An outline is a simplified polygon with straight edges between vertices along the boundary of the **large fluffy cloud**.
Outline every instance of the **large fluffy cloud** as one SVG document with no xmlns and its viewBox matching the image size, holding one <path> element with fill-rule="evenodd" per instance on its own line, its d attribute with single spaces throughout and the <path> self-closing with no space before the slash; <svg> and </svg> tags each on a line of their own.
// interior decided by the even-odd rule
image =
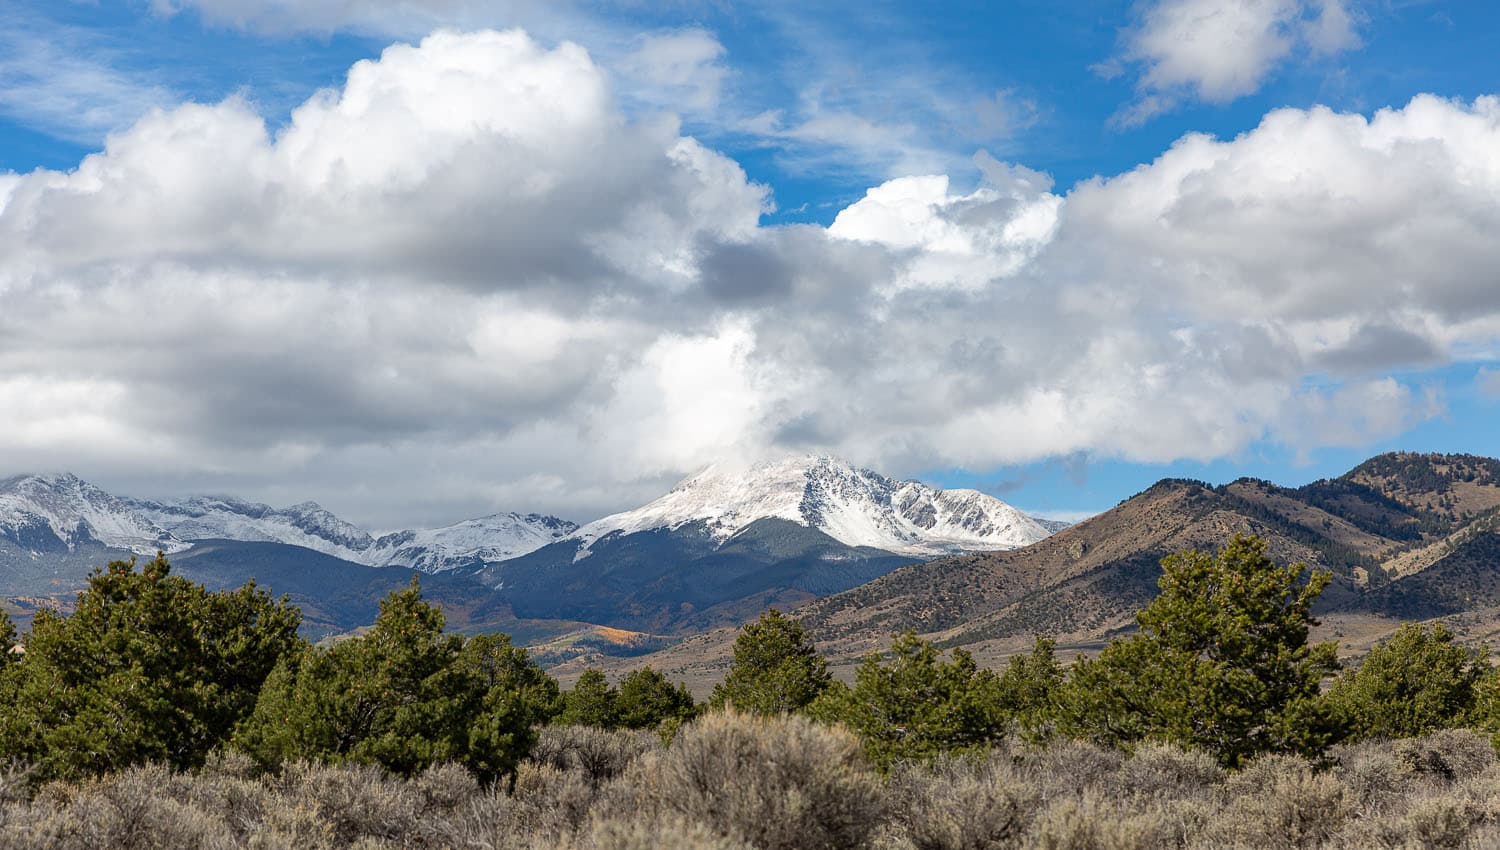
<svg viewBox="0 0 1500 850">
<path fill-rule="evenodd" d="M 150 7 L 159 15 L 190 14 L 209 24 L 274 35 L 347 33 L 384 38 L 416 39 L 436 27 L 524 29 L 547 40 L 571 39 L 587 44 L 620 84 L 619 94 L 628 112 L 666 109 L 679 113 L 698 135 L 746 148 L 756 145 L 769 149 L 782 172 L 821 175 L 843 173 L 867 180 L 949 169 L 976 146 L 1005 147 L 1042 117 L 1034 93 L 998 84 L 992 76 L 974 74 L 941 54 L 923 58 L 913 53 L 908 36 L 929 16 L 924 7 L 886 9 L 865 21 L 874 28 L 856 36 L 828 24 L 830 16 L 807 4 L 778 2 L 739 5 L 689 0 L 655 4 L 566 0 L 152 0 Z M 754 34 L 753 46 L 732 58 L 713 30 Z"/>
<path fill-rule="evenodd" d="M 153 113 L 68 173 L 43 171 L 0 179 L 0 371 L 0 404 L 31 415 L 0 427 L 0 447 L 13 464 L 223 472 L 257 469 L 282 475 L 352 445 L 409 443 L 419 455 L 426 440 L 496 439 L 552 418 L 575 436 L 586 426 L 567 411 L 600 408 L 612 394 L 611 378 L 668 331 L 701 332 L 717 320 L 701 310 L 664 308 L 693 301 L 695 256 L 720 241 L 752 239 L 767 196 L 735 163 L 680 134 L 669 119 L 630 123 L 616 110 L 602 71 L 574 44 L 545 49 L 521 32 L 444 33 L 354 66 L 342 90 L 320 93 L 274 134 L 247 104 L 235 100 Z"/>
<path fill-rule="evenodd" d="M 547 51 L 520 32 L 472 34 L 437 33 L 417 47 L 397 46 L 354 66 L 342 91 L 323 92 L 292 113 L 291 124 L 273 136 L 249 106 L 236 100 L 153 113 L 68 174 L 43 174 L 12 185 L 6 203 L 16 211 L 0 222 L 0 251 L 57 270 L 156 260 L 356 272 L 364 277 L 433 279 L 491 290 L 544 285 L 672 286 L 696 240 L 705 236 L 742 238 L 754 230 L 764 191 L 746 183 L 738 166 L 679 134 L 674 123 L 629 124 L 614 110 L 602 75 L 582 49 L 569 43 Z"/>
<path fill-rule="evenodd" d="M 627 119 L 606 75 L 580 47 L 544 47 L 520 32 L 440 33 L 354 67 L 342 89 L 318 94 L 275 131 L 238 100 L 153 113 L 71 171 L 0 176 L 0 443 L 7 467 L 69 467 L 138 493 L 221 488 L 284 501 L 312 496 L 375 525 L 447 520 L 497 507 L 543 508 L 582 518 L 650 494 L 674 476 L 723 455 L 823 449 L 902 474 L 940 463 L 983 467 L 1081 452 L 1143 460 L 1222 457 L 1268 439 L 1306 448 L 1386 437 L 1441 409 L 1441 397 L 1388 371 L 1461 357 L 1500 338 L 1500 246 L 1500 102 L 1422 99 L 1368 118 L 1321 110 L 1281 110 L 1237 140 L 1187 136 L 1149 165 L 1057 192 L 1043 174 L 977 156 L 977 187 L 939 175 L 892 179 L 840 213 L 831 227 L 760 225 L 769 196 L 732 161 L 688 137 L 669 119 Z"/>
<path fill-rule="evenodd" d="M 1500 99 L 1488 96 L 1468 104 L 1421 95 L 1402 109 L 1382 109 L 1370 119 L 1320 108 L 1271 112 L 1254 131 L 1227 143 L 1199 135 L 1185 137 L 1150 165 L 1112 179 L 1091 181 L 1076 188 L 1067 202 L 1069 223 L 1117 261 L 1131 263 L 1127 276 L 1148 285 L 1193 318 L 1230 317 L 1273 325 L 1292 334 L 1302 354 L 1319 359 L 1351 346 L 1413 350 L 1414 340 L 1424 340 L 1443 350 L 1463 336 L 1490 331 L 1500 296 L 1492 273 L 1500 248 L 1490 236 L 1500 221 Z"/>
</svg>

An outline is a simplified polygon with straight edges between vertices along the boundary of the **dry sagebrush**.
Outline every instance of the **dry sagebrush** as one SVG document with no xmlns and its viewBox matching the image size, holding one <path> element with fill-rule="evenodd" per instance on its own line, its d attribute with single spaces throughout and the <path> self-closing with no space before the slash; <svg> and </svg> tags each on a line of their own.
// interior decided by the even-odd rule
<svg viewBox="0 0 1500 850">
<path fill-rule="evenodd" d="M 709 716 L 683 729 L 669 749 L 642 759 L 617 784 L 612 802 L 615 811 L 679 818 L 706 825 L 719 834 L 733 837 L 763 850 L 829 850 L 863 846 L 881 819 L 882 791 L 879 778 L 865 760 L 859 740 L 845 730 L 826 727 L 799 716 L 764 719 L 724 711 Z"/>
<path fill-rule="evenodd" d="M 780 850 L 865 847 L 877 850 L 969 850 L 1019 848 L 1126 850 L 1169 847 L 1214 850 L 1270 848 L 1479 848 L 1500 846 L 1500 767 L 1487 739 L 1462 731 L 1337 748 L 1328 767 L 1284 755 L 1264 758 L 1228 773 L 1207 756 L 1158 745 L 1143 745 L 1128 755 L 1070 741 L 1037 748 L 1010 741 L 982 754 L 895 766 L 885 778 L 873 772 L 851 735 L 797 718 L 763 719 L 716 713 L 684 728 L 669 748 L 653 735 L 570 728 L 547 730 L 512 782 L 484 789 L 462 768 L 443 765 L 406 781 L 366 768 L 293 763 L 276 775 L 256 777 L 242 758 L 222 755 L 194 775 L 144 766 L 89 783 L 28 788 L 21 767 L 0 768 L 0 850 L 16 848 L 328 848 L 454 848 L 458 850 Z"/>
</svg>

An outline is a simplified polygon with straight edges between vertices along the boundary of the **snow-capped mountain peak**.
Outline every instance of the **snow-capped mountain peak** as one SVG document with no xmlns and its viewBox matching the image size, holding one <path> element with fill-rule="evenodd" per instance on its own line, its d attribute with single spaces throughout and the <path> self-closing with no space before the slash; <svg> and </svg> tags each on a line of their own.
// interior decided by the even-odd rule
<svg viewBox="0 0 1500 850">
<path fill-rule="evenodd" d="M 143 555 L 154 555 L 157 551 L 176 552 L 187 548 L 188 544 L 136 512 L 130 504 L 68 473 L 20 475 L 0 481 L 0 535 L 28 548 L 62 546 L 70 550 L 81 544 L 95 542 L 109 548 L 126 550 Z"/>
<path fill-rule="evenodd" d="M 1019 548 L 1044 538 L 1051 533 L 1038 522 L 995 497 L 973 490 L 939 490 L 915 481 L 896 481 L 832 457 L 802 456 L 744 466 L 717 463 L 682 481 L 663 497 L 640 508 L 607 517 L 582 527 L 573 537 L 587 546 L 614 532 L 629 533 L 660 528 L 672 529 L 700 521 L 714 538 L 724 541 L 757 520 L 774 517 L 815 528 L 848 545 L 872 547 L 902 554 L 929 555 L 947 552 Z"/>
<path fill-rule="evenodd" d="M 577 529 L 577 524 L 553 517 L 534 514 L 502 513 L 461 522 L 442 528 L 394 533 L 379 538 L 365 554 L 366 563 L 407 566 L 428 571 L 435 571 L 461 565 L 489 563 L 516 557 L 561 539 Z"/>
<path fill-rule="evenodd" d="M 727 464 L 712 465 L 682 481 L 662 497 L 640 508 L 608 516 L 583 526 L 573 537 L 588 542 L 614 532 L 630 533 L 658 528 L 674 528 L 696 521 L 705 521 L 711 534 L 720 539 L 726 539 L 745 526 L 761 518 L 779 518 L 802 523 L 801 503 L 807 480 L 807 460 L 801 458 L 746 467 Z"/>
<path fill-rule="evenodd" d="M 370 547 L 374 538 L 368 533 L 338 518 L 314 502 L 307 502 L 285 509 L 229 497 L 194 497 L 179 501 L 164 502 L 133 500 L 129 503 L 156 524 L 185 540 L 223 539 L 251 542 L 277 542 L 300 546 L 349 560 L 357 560 L 354 555 Z"/>
<path fill-rule="evenodd" d="M 570 522 L 535 514 L 499 513 L 440 528 L 402 531 L 376 537 L 310 501 L 284 508 L 223 496 L 156 502 L 116 497 L 70 474 L 28 475 L 0 480 L 0 538 L 33 551 L 92 543 L 145 555 L 180 552 L 199 540 L 219 539 L 290 544 L 370 566 L 401 566 L 433 572 L 502 562 L 565 539 L 579 542 L 578 558 L 586 556 L 595 540 L 608 535 L 699 524 L 721 543 L 761 519 L 775 518 L 818 529 L 846 545 L 916 556 L 1022 547 L 1047 536 L 1049 529 L 998 499 L 974 490 L 939 490 L 915 481 L 897 481 L 832 457 L 802 456 L 751 465 L 715 464 L 686 479 L 662 497 L 638 509 L 609 516 L 580 528 Z"/>
</svg>

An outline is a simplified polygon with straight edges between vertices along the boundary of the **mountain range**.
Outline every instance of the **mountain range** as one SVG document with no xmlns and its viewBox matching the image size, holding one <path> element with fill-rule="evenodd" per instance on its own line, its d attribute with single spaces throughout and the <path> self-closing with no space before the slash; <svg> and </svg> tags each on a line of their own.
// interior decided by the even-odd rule
<svg viewBox="0 0 1500 850">
<path fill-rule="evenodd" d="M 193 498 L 177 502 L 126 501 L 136 512 L 182 541 L 221 539 L 255 542 L 273 542 L 299 546 L 366 566 L 402 566 L 432 573 L 474 567 L 524 554 L 576 531 L 576 523 L 537 514 L 500 513 L 434 529 L 406 530 L 375 536 L 342 520 L 312 501 L 282 509 L 230 498 Z"/>
<path fill-rule="evenodd" d="M 1341 476 L 1292 488 L 1249 477 L 1224 484 L 1170 478 L 1077 525 L 1058 529 L 977 491 L 945 490 L 885 477 L 831 458 L 802 457 L 749 466 L 721 464 L 702 470 L 650 504 L 582 525 L 535 514 L 499 514 L 442 528 L 371 535 L 311 503 L 280 509 L 224 497 L 152 502 L 113 495 L 67 474 L 0 479 L 0 600 L 22 617 L 42 604 L 66 606 L 90 569 L 116 557 L 165 551 L 178 571 L 214 587 L 236 586 L 251 578 L 302 605 L 311 637 L 349 632 L 371 622 L 379 598 L 420 572 L 425 592 L 442 604 L 455 629 L 511 631 L 563 675 L 583 664 L 620 667 L 645 661 L 690 681 L 720 676 L 737 626 L 769 605 L 796 610 L 824 649 L 843 664 L 910 628 L 944 646 L 965 646 L 984 659 L 1008 654 L 1038 635 L 1055 636 L 1068 651 L 1086 651 L 1133 627 L 1133 614 L 1155 595 L 1161 557 L 1188 548 L 1213 549 L 1238 531 L 1264 537 L 1277 560 L 1305 562 L 1334 576 L 1318 605 L 1323 634 L 1358 649 L 1405 620 L 1440 619 L 1475 641 L 1500 637 L 1500 461 L 1477 456 L 1394 453 L 1374 457 Z"/>
<path fill-rule="evenodd" d="M 948 645 L 972 645 L 1044 634 L 1075 641 L 1098 640 L 1131 626 L 1134 613 L 1155 595 L 1162 556 L 1189 548 L 1213 550 L 1236 532 L 1265 537 L 1272 556 L 1282 562 L 1300 561 L 1333 574 L 1316 610 L 1327 619 L 1347 621 L 1362 616 L 1386 619 L 1426 619 L 1474 612 L 1500 605 L 1500 560 L 1495 557 L 1500 513 L 1500 460 L 1466 455 L 1387 454 L 1366 461 L 1343 476 L 1291 489 L 1251 478 L 1219 486 L 1188 480 L 1165 480 L 1116 507 L 1022 551 L 942 559 L 902 568 L 861 587 L 810 605 L 804 613 L 811 628 L 834 642 L 912 627 Z"/>
<path fill-rule="evenodd" d="M 282 509 L 224 496 L 157 502 L 113 495 L 70 474 L 26 475 L 0 480 L 0 594 L 23 615 L 41 605 L 66 605 L 91 568 L 115 558 L 166 552 L 181 572 L 216 586 L 234 586 L 252 577 L 276 593 L 286 592 L 308 612 L 308 629 L 315 635 L 338 633 L 368 623 L 378 597 L 417 572 L 428 574 L 423 587 L 463 603 L 459 627 L 499 627 L 541 636 L 599 627 L 654 633 L 678 633 L 741 620 L 769 604 L 792 604 L 856 586 L 903 564 L 947 554 L 1016 548 L 1044 538 L 1058 525 L 1028 517 L 1000 500 L 972 490 L 941 491 L 916 482 L 893 480 L 832 458 L 801 457 L 748 466 L 716 465 L 690 477 L 656 502 L 579 527 L 566 520 L 530 513 L 502 513 L 437 528 L 374 535 L 309 502 Z"/>
<path fill-rule="evenodd" d="M 1111 509 L 1024 548 L 939 558 L 903 566 L 857 587 L 804 603 L 795 611 L 824 650 L 845 666 L 864 652 L 885 647 L 893 634 L 909 628 L 944 647 L 966 647 L 982 660 L 998 658 L 1028 646 L 1034 636 L 1053 636 L 1066 651 L 1092 651 L 1109 638 L 1133 629 L 1135 613 L 1156 595 L 1162 557 L 1186 549 L 1214 550 L 1237 532 L 1261 536 L 1278 562 L 1302 562 L 1333 575 L 1314 612 L 1322 619 L 1319 636 L 1339 640 L 1348 651 L 1359 651 L 1403 621 L 1441 619 L 1466 639 L 1477 642 L 1500 637 L 1500 460 L 1469 455 L 1393 453 L 1374 457 L 1339 477 L 1292 488 L 1248 478 L 1217 486 L 1202 481 L 1166 479 Z M 733 640 L 733 629 L 724 629 L 687 639 L 649 658 L 650 664 L 690 680 L 720 677 Z"/>
<path fill-rule="evenodd" d="M 576 524 L 548 516 L 508 513 L 484 517 L 441 528 L 397 532 L 376 537 L 309 501 L 284 509 L 228 497 L 194 498 L 169 503 L 115 496 L 69 473 L 44 475 L 24 475 L 0 480 L 0 539 L 41 552 L 90 544 L 141 555 L 172 554 L 190 549 L 197 540 L 228 540 L 288 544 L 368 566 L 402 566 L 433 572 L 477 566 L 487 561 L 502 560 L 534 549 L 577 530 Z"/>
<path fill-rule="evenodd" d="M 91 569 L 112 558 L 165 551 L 179 572 L 218 588 L 253 579 L 303 606 L 312 637 L 348 632 L 371 622 L 379 598 L 419 573 L 426 593 L 444 606 L 455 629 L 506 629 L 564 674 L 582 664 L 616 667 L 647 662 L 690 681 L 720 676 L 737 626 L 770 605 L 795 610 L 825 651 L 844 664 L 909 628 L 945 646 L 964 646 L 983 659 L 1008 654 L 1038 635 L 1054 636 L 1067 651 L 1086 651 L 1133 627 L 1133 614 L 1154 596 L 1162 557 L 1187 548 L 1214 549 L 1236 532 L 1259 535 L 1279 561 L 1302 561 L 1333 576 L 1317 607 L 1322 634 L 1357 650 L 1405 620 L 1442 619 L 1468 640 L 1500 637 L 1500 461 L 1478 456 L 1393 453 L 1372 458 L 1338 477 L 1291 488 L 1248 477 L 1225 484 L 1170 478 L 1081 523 L 1057 530 L 977 491 L 942 490 L 882 476 L 830 458 L 803 457 L 749 466 L 717 465 L 699 472 L 650 504 L 582 525 L 534 514 L 499 514 L 442 528 L 371 535 L 311 503 L 282 509 L 226 498 L 160 502 L 115 496 L 69 475 L 0 479 L 0 600 L 22 617 L 41 605 L 66 606 Z"/>
</svg>

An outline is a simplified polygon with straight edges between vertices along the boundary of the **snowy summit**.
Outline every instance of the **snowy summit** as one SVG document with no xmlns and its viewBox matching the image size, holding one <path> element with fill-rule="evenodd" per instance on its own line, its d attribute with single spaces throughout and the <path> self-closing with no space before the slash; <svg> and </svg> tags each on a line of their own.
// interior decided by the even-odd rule
<svg viewBox="0 0 1500 850">
<path fill-rule="evenodd" d="M 758 520 L 774 517 L 815 528 L 848 545 L 872 547 L 901 554 L 934 555 L 958 551 L 1002 550 L 1023 547 L 1050 535 L 1044 524 L 996 498 L 972 489 L 939 490 L 916 481 L 897 481 L 832 457 L 801 456 L 747 466 L 717 463 L 682 481 L 666 495 L 638 509 L 615 514 L 585 525 L 570 537 L 586 545 L 610 534 L 674 528 L 701 521 L 716 539 L 724 541 Z"/>
</svg>

